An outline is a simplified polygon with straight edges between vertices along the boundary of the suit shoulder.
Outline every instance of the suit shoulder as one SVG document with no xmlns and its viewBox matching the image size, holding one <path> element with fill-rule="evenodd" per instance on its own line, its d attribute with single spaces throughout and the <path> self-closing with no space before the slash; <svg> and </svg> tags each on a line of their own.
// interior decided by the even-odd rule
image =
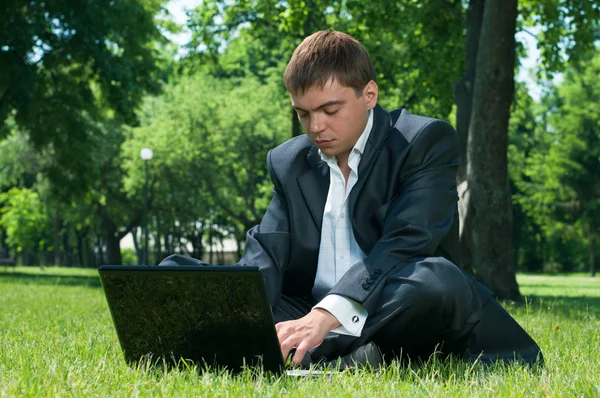
<svg viewBox="0 0 600 398">
<path fill-rule="evenodd" d="M 426 130 L 439 134 L 449 134 L 456 135 L 454 128 L 447 122 L 439 119 L 412 114 L 404 109 L 400 110 L 395 110 L 391 112 L 393 125 L 396 130 L 405 138 L 408 143 L 412 144 L 421 133 Z"/>
<path fill-rule="evenodd" d="M 293 138 L 279 145 L 270 151 L 268 157 L 268 165 L 271 170 L 276 172 L 277 175 L 287 174 L 292 170 L 297 169 L 296 165 L 300 162 L 306 162 L 306 156 L 308 152 L 313 145 L 309 138 L 305 135 L 301 135 Z"/>
<path fill-rule="evenodd" d="M 301 135 L 288 140 L 274 148 L 270 152 L 270 159 L 273 164 L 277 164 L 289 162 L 293 162 L 293 159 L 299 156 L 305 156 L 306 154 L 313 144 L 306 135 Z"/>
</svg>

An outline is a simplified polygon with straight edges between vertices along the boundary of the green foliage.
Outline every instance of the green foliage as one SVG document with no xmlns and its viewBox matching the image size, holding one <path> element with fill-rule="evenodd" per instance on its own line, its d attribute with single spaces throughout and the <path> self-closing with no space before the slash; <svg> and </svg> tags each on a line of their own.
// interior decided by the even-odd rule
<svg viewBox="0 0 600 398">
<path fill-rule="evenodd" d="M 54 0 L 22 2 L 10 0 L 0 5 L 0 24 L 3 28 L 0 35 L 0 139 L 8 133 L 6 119 L 12 116 L 21 131 L 27 133 L 37 148 L 52 147 L 56 161 L 50 175 L 62 184 L 88 182 L 86 173 L 89 169 L 86 155 L 95 150 L 90 140 L 97 132 L 95 123 L 106 116 L 107 112 L 115 114 L 126 123 L 136 123 L 135 109 L 146 92 L 156 92 L 158 88 L 155 43 L 162 39 L 153 16 L 161 10 L 162 0 L 126 0 L 120 1 Z"/>
<path fill-rule="evenodd" d="M 595 0 L 520 0 L 519 4 L 521 21 L 524 25 L 542 28 L 537 38 L 538 48 L 541 52 L 540 64 L 542 68 L 538 70 L 540 76 L 562 72 L 567 64 L 574 65 L 585 59 L 589 54 L 594 52 L 594 43 L 598 38 L 597 33 L 600 28 L 600 4 Z"/>
<path fill-rule="evenodd" d="M 249 76 L 239 80 L 220 80 L 202 72 L 191 76 L 183 76 L 174 84 L 166 86 L 162 96 L 148 99 L 141 114 L 141 126 L 131 130 L 129 138 L 123 145 L 127 175 L 125 188 L 131 198 L 140 197 L 145 181 L 143 161 L 138 156 L 142 147 L 152 148 L 155 155 L 148 163 L 152 214 L 168 224 L 181 226 L 188 234 L 200 224 L 212 224 L 218 219 L 222 228 L 233 228 L 237 237 L 243 236 L 246 229 L 259 222 L 267 205 L 270 186 L 265 163 L 267 151 L 283 141 L 289 130 L 289 119 L 286 115 L 284 101 L 288 98 L 282 97 L 275 78 L 262 85 L 255 77 Z"/>
<path fill-rule="evenodd" d="M 19 252 L 26 250 L 43 251 L 49 247 L 48 220 L 43 204 L 37 192 L 27 189 L 22 189 L 12 188 L 6 193 L 0 194 L 0 203 L 5 205 L 1 207 L 0 218 L 0 226 L 6 231 L 7 243 L 13 247 Z"/>
<path fill-rule="evenodd" d="M 39 210 L 49 222 L 54 250 L 67 250 L 71 247 L 76 247 L 78 251 L 89 251 L 89 237 L 106 235 L 104 229 L 106 224 L 113 226 L 114 232 L 123 237 L 140 216 L 142 207 L 141 202 L 128 200 L 123 191 L 123 173 L 120 154 L 120 145 L 124 139 L 122 126 L 114 119 L 107 118 L 95 126 L 97 134 L 89 139 L 95 150 L 86 155 L 89 182 L 78 180 L 70 184 L 59 184 L 52 174 L 53 166 L 57 161 L 53 148 L 35 150 L 28 136 L 15 128 L 7 138 L 0 142 L 0 190 L 5 190 L 11 187 L 27 188 L 43 199 L 43 205 Z M 41 249 L 31 246 L 24 249 L 35 252 Z M 15 240 L 5 242 L 10 246 L 16 248 Z M 84 257 L 84 253 L 78 253 L 80 259 Z M 73 196 L 73 190 L 79 194 Z"/>
<path fill-rule="evenodd" d="M 556 175 L 554 189 L 559 185 L 566 188 L 565 196 L 573 201 L 571 210 L 576 214 L 578 218 L 582 218 L 592 229 L 600 231 L 600 182 L 597 177 L 600 173 L 600 109 L 596 106 L 600 95 L 600 86 L 598 79 L 600 72 L 600 56 L 597 56 L 583 68 L 572 68 L 567 70 L 564 83 L 559 86 L 558 92 L 560 103 L 557 113 L 551 115 L 549 123 L 556 132 L 554 141 L 550 145 L 550 156 L 553 160 L 554 171 Z"/>
<path fill-rule="evenodd" d="M 121 257 L 122 259 L 121 264 L 124 265 L 138 265 L 138 261 L 137 256 L 134 249 L 129 248 L 127 249 L 121 249 Z"/>
<path fill-rule="evenodd" d="M 37 1 L 23 3 L 11 0 L 0 5 L 0 192 L 5 192 L 2 214 L 17 211 L 8 201 L 8 190 L 15 187 L 25 201 L 42 200 L 36 212 L 47 221 L 43 238 L 24 227 L 28 247 L 66 245 L 91 254 L 92 242 L 119 254 L 113 243 L 142 223 L 145 174 L 139 151 L 143 146 L 154 149 L 155 157 L 149 163 L 150 228 L 156 242 L 165 242 L 164 250 L 187 250 L 190 241 L 198 257 L 204 240 L 233 236 L 241 240 L 246 229 L 258 222 L 268 202 L 271 189 L 265 166 L 266 151 L 291 136 L 292 114 L 280 76 L 293 50 L 307 34 L 330 27 L 352 34 L 364 44 L 374 60 L 382 105 L 388 108 L 403 106 L 413 112 L 443 118 L 452 117 L 453 87 L 464 72 L 466 0 L 445 0 L 388 2 L 381 0 L 370 2 L 326 0 L 245 0 L 241 1 L 207 0 L 189 13 L 188 26 L 192 32 L 188 58 L 176 61 L 177 46 L 164 40 L 159 32 L 179 30 L 165 13 L 163 0 Z M 598 121 L 596 69 L 584 70 L 600 20 L 598 4 L 592 0 L 521 0 L 520 27 L 539 27 L 538 44 L 542 51 L 540 76 L 564 70 L 568 59 L 573 68 L 560 91 L 547 97 L 541 107 L 520 92 L 512 111 L 509 159 L 515 209 L 517 260 L 523 270 L 581 269 L 586 257 L 586 244 L 599 218 L 596 185 L 598 145 L 591 140 Z M 164 81 L 165 94 L 155 97 L 144 96 L 158 93 Z M 2 223 L 0 237 L 8 236 Z"/>
<path fill-rule="evenodd" d="M 33 148 L 27 135 L 19 132 L 15 129 L 10 129 L 12 130 L 8 137 L 0 142 L 0 191 L 14 187 L 25 187 L 29 188 L 34 185 L 43 166 L 43 159 Z"/>
<path fill-rule="evenodd" d="M 531 218 L 529 229 L 537 241 L 538 254 L 545 262 L 561 264 L 561 270 L 583 269 L 588 256 L 586 242 L 600 231 L 600 184 L 597 177 L 600 173 L 600 113 L 595 105 L 600 95 L 600 86 L 596 78 L 600 73 L 600 57 L 596 57 L 583 68 L 575 67 L 568 69 L 563 83 L 546 97 L 540 107 L 530 106 L 530 115 L 521 118 L 524 122 L 514 131 L 509 152 L 512 165 L 511 178 L 518 190 L 514 198 L 524 213 Z"/>
<path fill-rule="evenodd" d="M 405 107 L 414 113 L 447 119 L 454 103 L 454 86 L 464 72 L 465 48 L 465 25 L 464 7 L 460 1 L 437 0 L 427 2 L 426 6 L 419 2 L 391 2 L 383 1 L 365 2 L 356 1 L 348 2 L 348 13 L 351 17 L 340 23 L 340 29 L 348 32 L 361 41 L 369 51 L 376 67 L 378 82 L 382 90 L 381 103 L 388 108 Z"/>
<path fill-rule="evenodd" d="M 381 104 L 389 108 L 406 107 L 413 112 L 435 117 L 448 118 L 454 100 L 453 87 L 461 75 L 464 62 L 464 43 L 463 8 L 460 1 L 435 0 L 425 7 L 417 2 L 342 2 L 327 0 L 310 0 L 283 2 L 267 0 L 251 0 L 233 3 L 220 0 L 209 0 L 190 12 L 189 26 L 194 35 L 189 47 L 196 51 L 200 50 L 199 62 L 217 62 L 216 69 L 220 72 L 228 66 L 222 64 L 220 55 L 234 43 L 239 34 L 252 44 L 233 53 L 246 53 L 242 56 L 250 62 L 249 71 L 260 77 L 265 67 L 273 67 L 289 59 L 294 49 L 303 38 L 316 31 L 332 27 L 351 34 L 364 44 L 374 62 L 381 93 Z"/>
</svg>

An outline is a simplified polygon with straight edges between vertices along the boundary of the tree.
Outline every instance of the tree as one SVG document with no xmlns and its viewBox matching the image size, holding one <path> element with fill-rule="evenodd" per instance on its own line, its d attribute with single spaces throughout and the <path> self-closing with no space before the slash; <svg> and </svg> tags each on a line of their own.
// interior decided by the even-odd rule
<svg viewBox="0 0 600 398">
<path fill-rule="evenodd" d="M 550 95 L 549 102 L 547 130 L 541 139 L 542 143 L 537 147 L 528 160 L 526 173 L 530 180 L 522 185 L 524 195 L 521 199 L 529 213 L 539 221 L 549 239 L 568 240 L 572 237 L 587 241 L 588 263 L 590 273 L 593 277 L 596 271 L 597 241 L 600 230 L 600 183 L 597 177 L 600 173 L 600 112 L 597 108 L 596 103 L 600 97 L 600 85 L 597 80 L 600 70 L 600 57 L 597 56 L 586 63 L 568 68 L 565 74 L 564 82 Z M 556 262 L 556 254 L 550 259 Z M 571 258 L 573 260 L 573 253 L 569 253 Z"/>
<path fill-rule="evenodd" d="M 564 82 L 559 88 L 559 94 L 564 100 L 557 114 L 552 117 L 550 123 L 558 131 L 562 132 L 563 138 L 561 148 L 552 147 L 554 151 L 559 151 L 566 159 L 557 165 L 562 173 L 557 174 L 560 183 L 570 191 L 570 196 L 573 200 L 574 211 L 577 218 L 587 235 L 589 250 L 589 266 L 590 274 L 594 277 L 596 270 L 596 256 L 598 240 L 600 233 L 600 182 L 597 177 L 600 173 L 600 112 L 595 104 L 600 98 L 600 86 L 597 79 L 600 74 L 600 57 L 596 56 L 585 68 L 573 67 L 567 71 Z"/>
<path fill-rule="evenodd" d="M 514 275 L 512 232 L 512 213 L 510 195 L 506 180 L 507 173 L 506 147 L 508 128 L 509 108 L 505 102 L 513 89 L 515 60 L 513 55 L 508 53 L 507 43 L 512 43 L 515 52 L 514 29 L 518 15 L 522 24 L 536 24 L 542 27 L 542 36 L 538 42 L 543 54 L 540 71 L 550 74 L 563 69 L 566 58 L 574 63 L 589 53 L 600 21 L 600 9 L 594 0 L 522 0 L 518 14 L 516 2 L 505 2 L 501 5 L 495 0 L 469 0 L 467 25 L 467 73 L 461 84 L 457 85 L 457 102 L 458 130 L 462 142 L 468 142 L 464 158 L 464 168 L 457 173 L 462 203 L 461 220 L 461 261 L 468 268 L 474 267 L 478 272 L 477 276 L 501 298 L 519 299 L 519 294 Z M 484 88 L 487 80 L 499 83 L 503 78 L 506 84 L 504 91 L 501 85 L 496 84 L 500 97 L 490 103 L 497 105 L 495 113 L 485 108 L 492 99 Z M 498 27 L 503 34 L 484 41 L 484 32 L 491 27 L 495 20 L 502 20 L 506 25 Z M 503 58 L 489 52 L 494 42 L 503 48 Z M 505 11 L 510 7 L 510 15 L 516 21 L 508 21 L 506 13 L 490 14 L 488 10 Z M 490 135 L 484 119 L 489 118 L 494 133 Z M 485 138 L 496 148 L 491 152 L 487 150 Z M 496 64 L 492 64 L 481 53 L 494 57 Z M 472 95 L 469 100 L 469 89 L 474 80 Z M 479 189 L 474 197 L 471 188 Z M 471 137 L 476 134 L 484 134 L 480 137 Z M 466 177 L 466 185 L 460 179 Z M 476 92 L 479 80 L 480 91 Z M 479 68 L 485 64 L 485 71 Z M 472 183 L 480 185 L 472 188 Z M 465 128 L 467 119 L 469 128 Z M 491 167 L 495 168 L 492 175 Z"/>
<path fill-rule="evenodd" d="M 467 154 L 469 161 L 467 168 L 467 178 L 469 189 L 468 203 L 464 217 L 463 233 L 470 233 L 472 263 L 480 279 L 502 298 L 517 298 L 519 294 L 515 276 L 511 198 L 508 181 L 507 157 L 508 135 L 508 126 L 514 91 L 515 37 L 517 6 L 517 0 L 487 0 L 483 17 L 479 42 L 472 108 L 467 145 Z M 478 228 L 465 228 L 474 225 Z"/>
<path fill-rule="evenodd" d="M 95 124 L 104 117 L 104 109 L 109 108 L 126 123 L 136 124 L 135 110 L 145 92 L 157 92 L 157 55 L 153 44 L 162 39 L 154 17 L 161 9 L 162 0 L 127 0 L 121 1 L 53 0 L 24 2 L 9 0 L 0 5 L 0 24 L 3 28 L 0 37 L 0 139 L 8 133 L 7 118 L 13 118 L 21 131 L 27 133 L 37 148 L 52 147 L 57 161 L 48 174 L 74 190 L 86 184 L 89 169 L 86 155 L 94 151 L 90 137 L 97 133 Z"/>
<path fill-rule="evenodd" d="M 514 226 L 515 260 L 517 270 L 528 272 L 540 272 L 544 270 L 545 258 L 544 252 L 547 241 L 541 226 L 537 219 L 530 214 L 527 202 L 529 196 L 524 189 L 530 182 L 527 172 L 527 162 L 531 155 L 541 144 L 540 140 L 545 133 L 545 125 L 543 121 L 542 106 L 536 103 L 529 94 L 525 83 L 518 83 L 516 89 L 516 95 L 512 105 L 509 129 L 508 156 L 508 167 L 513 205 Z"/>
<path fill-rule="evenodd" d="M 5 193 L 0 194 L 0 204 L 3 204 L 0 215 L 0 224 L 6 232 L 6 240 L 8 244 L 16 249 L 17 254 L 21 254 L 24 250 L 28 250 L 38 253 L 47 250 L 50 246 L 50 235 L 48 227 L 48 221 L 44 206 L 37 193 L 29 189 L 20 189 L 14 188 Z"/>
<path fill-rule="evenodd" d="M 202 236 L 197 233 L 199 229 L 214 234 L 231 233 L 239 243 L 243 240 L 246 230 L 258 223 L 268 204 L 268 195 L 271 186 L 267 173 L 265 162 L 267 151 L 284 140 L 289 127 L 289 120 L 285 115 L 284 101 L 277 86 L 279 75 L 277 71 L 276 80 L 269 78 L 264 85 L 251 75 L 240 79 L 218 79 L 206 73 L 197 73 L 191 76 L 182 76 L 173 83 L 166 86 L 164 94 L 159 97 L 149 99 L 143 108 L 140 126 L 131 130 L 131 135 L 123 145 L 126 160 L 123 166 L 127 169 L 126 189 L 131 199 L 140 197 L 144 179 L 138 153 L 142 147 L 151 147 L 156 155 L 149 163 L 151 208 L 152 217 L 157 225 L 170 225 L 183 241 L 193 244 L 195 256 L 199 257 L 202 249 Z M 184 243 L 172 249 L 187 250 Z M 162 235 L 167 247 L 167 236 Z"/>
<path fill-rule="evenodd" d="M 98 134 L 92 137 L 96 150 L 87 156 L 91 180 L 84 195 L 78 195 L 75 200 L 69 191 L 70 187 L 57 185 L 46 175 L 50 165 L 56 163 L 55 153 L 52 148 L 35 150 L 28 136 L 16 129 L 0 144 L 0 191 L 14 189 L 31 192 L 38 198 L 41 204 L 39 211 L 47 221 L 47 227 L 51 238 L 44 250 L 54 255 L 54 264 L 70 265 L 73 261 L 74 254 L 78 255 L 80 264 L 88 265 L 92 237 L 101 236 L 104 243 L 98 245 L 98 254 L 103 252 L 102 246 L 107 245 L 107 260 L 114 264 L 120 264 L 120 253 L 118 242 L 128 231 L 127 223 L 136 223 L 141 213 L 141 206 L 136 206 L 136 202 L 129 202 L 122 191 L 122 169 L 119 156 L 120 146 L 123 139 L 122 129 L 116 121 L 107 118 L 103 124 L 96 126 L 102 135 Z M 38 252 L 41 248 L 28 245 L 24 250 Z M 17 241 L 13 239 L 8 243 L 16 249 Z M 5 211 L 13 211 L 7 207 Z"/>
<path fill-rule="evenodd" d="M 191 56 L 217 63 L 217 73 L 222 73 L 230 56 L 221 56 L 232 45 L 236 45 L 237 37 L 243 37 L 245 45 L 231 54 L 244 54 L 243 59 L 251 60 L 247 70 L 260 78 L 267 68 L 287 63 L 294 49 L 303 38 L 316 31 L 332 27 L 349 33 L 362 42 L 369 51 L 375 66 L 382 105 L 390 108 L 405 107 L 414 112 L 447 119 L 453 104 L 452 86 L 460 76 L 464 60 L 456 55 L 463 51 L 462 3 L 458 0 L 434 0 L 423 6 L 417 2 L 341 2 L 330 0 L 320 0 L 281 2 L 269 0 L 251 0 L 233 3 L 221 0 L 209 0 L 190 12 L 189 26 L 194 35 L 189 47 L 195 51 Z M 302 133 L 294 111 L 290 109 L 293 136 Z"/>
</svg>

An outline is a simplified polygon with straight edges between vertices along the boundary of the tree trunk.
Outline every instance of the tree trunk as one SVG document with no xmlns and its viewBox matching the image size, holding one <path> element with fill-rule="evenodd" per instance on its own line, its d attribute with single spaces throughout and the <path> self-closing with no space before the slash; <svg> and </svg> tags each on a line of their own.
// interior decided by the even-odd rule
<svg viewBox="0 0 600 398">
<path fill-rule="evenodd" d="M 209 228 L 209 237 L 208 241 L 209 245 L 209 264 L 214 264 L 214 260 L 213 253 L 214 255 L 213 244 L 213 228 L 212 219 Z"/>
<path fill-rule="evenodd" d="M 590 227 L 589 236 L 589 263 L 590 275 L 591 277 L 595 277 L 596 270 L 595 261 L 595 254 L 596 236 L 595 232 L 592 227 Z"/>
<path fill-rule="evenodd" d="M 80 262 L 81 266 L 86 267 L 91 267 L 92 265 L 90 261 L 90 253 L 93 251 L 90 248 L 87 229 L 82 230 L 76 230 L 77 242 L 77 248 L 79 255 Z"/>
<path fill-rule="evenodd" d="M 120 240 L 118 232 L 114 223 L 110 219 L 104 210 L 102 215 L 104 231 L 104 236 L 106 244 L 107 258 L 108 264 L 113 265 L 121 265 L 122 261 L 120 249 Z"/>
<path fill-rule="evenodd" d="M 473 87 L 475 83 L 477 54 L 485 4 L 485 0 L 471 0 L 468 7 L 466 23 L 466 68 L 465 75 L 455 86 L 455 101 L 457 105 L 456 118 L 456 127 L 460 142 L 460 151 L 462 160 L 457 173 L 457 186 L 460 200 L 459 205 L 460 233 L 459 243 L 460 247 L 460 267 L 473 274 L 472 253 L 472 243 L 469 237 L 473 226 L 466 223 L 465 215 L 466 211 L 465 207 L 468 202 L 468 186 L 466 172 L 468 162 L 467 151 L 467 145 L 473 98 Z"/>
<path fill-rule="evenodd" d="M 98 256 L 97 260 L 98 260 L 97 266 L 101 265 L 106 264 L 104 254 L 104 250 L 101 238 L 101 232 L 100 230 L 96 235 L 96 241 Z"/>
<path fill-rule="evenodd" d="M 510 115 L 510 108 L 514 94 L 515 38 L 517 10 L 517 0 L 486 0 L 477 55 L 476 74 L 473 95 L 472 109 L 467 146 L 468 163 L 466 172 L 469 191 L 469 195 L 464 216 L 466 226 L 472 225 L 470 232 L 472 260 L 478 279 L 488 286 L 501 299 L 519 299 L 520 295 L 515 275 L 513 232 L 513 218 L 507 165 L 508 126 Z"/>
<path fill-rule="evenodd" d="M 236 262 L 240 260 L 243 253 L 243 251 L 242 247 L 245 241 L 243 236 L 238 235 L 240 234 L 236 234 L 236 248 L 237 258 Z"/>
<path fill-rule="evenodd" d="M 83 240 L 83 235 L 81 230 L 77 229 L 76 230 L 75 232 L 76 236 L 76 240 L 77 250 L 79 261 L 79 265 L 83 267 L 86 267 L 86 261 L 84 257 Z"/>
<path fill-rule="evenodd" d="M 165 248 L 168 253 L 174 253 L 174 252 L 172 236 L 171 230 L 165 234 Z"/>
<path fill-rule="evenodd" d="M 142 264 L 143 258 L 143 252 L 137 237 L 138 228 L 134 227 L 131 231 L 132 238 L 134 249 L 136 254 L 137 264 Z"/>
<path fill-rule="evenodd" d="M 53 262 L 55 266 L 61 265 L 60 246 L 60 239 L 61 221 L 58 206 L 55 206 L 55 212 L 53 222 L 53 248 L 54 260 Z M 40 261 L 42 261 L 42 254 L 40 251 Z"/>
<path fill-rule="evenodd" d="M 156 264 L 162 260 L 165 256 L 163 256 L 162 245 L 162 238 L 160 230 L 160 226 L 158 221 L 157 219 L 157 223 L 155 236 L 154 243 L 155 245 L 153 253 L 154 252 L 153 264 Z"/>
<path fill-rule="evenodd" d="M 66 265 L 67 267 L 71 267 L 73 266 L 71 246 L 69 240 L 69 235 L 68 229 L 62 233 L 63 261 L 63 265 Z"/>
<path fill-rule="evenodd" d="M 471 115 L 473 96 L 473 88 L 475 80 L 476 72 L 477 55 L 481 30 L 485 0 L 470 0 L 466 20 L 466 51 L 465 74 L 461 80 L 455 84 L 455 101 L 457 105 L 456 116 L 456 128 L 459 136 L 462 161 L 459 167 L 457 178 L 457 185 L 466 180 L 466 170 L 468 161 L 467 150 L 468 133 Z"/>
<path fill-rule="evenodd" d="M 187 237 L 187 240 L 191 243 L 192 249 L 191 257 L 201 259 L 203 255 L 203 245 L 202 238 L 204 231 L 204 223 L 196 223 L 196 221 L 193 225 L 193 229 Z"/>
</svg>

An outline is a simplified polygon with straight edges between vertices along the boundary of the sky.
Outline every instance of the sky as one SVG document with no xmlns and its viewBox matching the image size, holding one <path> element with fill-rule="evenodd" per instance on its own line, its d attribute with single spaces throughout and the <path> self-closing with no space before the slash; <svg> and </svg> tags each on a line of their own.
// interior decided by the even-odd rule
<svg viewBox="0 0 600 398">
<path fill-rule="evenodd" d="M 172 17 L 175 22 L 184 26 L 187 20 L 187 17 L 185 13 L 186 10 L 194 8 L 202 3 L 202 0 L 172 0 L 167 4 L 167 8 Z M 175 35 L 167 34 L 167 36 L 176 43 L 180 45 L 187 44 L 191 37 L 190 31 L 185 28 L 183 32 L 179 34 Z"/>
</svg>

